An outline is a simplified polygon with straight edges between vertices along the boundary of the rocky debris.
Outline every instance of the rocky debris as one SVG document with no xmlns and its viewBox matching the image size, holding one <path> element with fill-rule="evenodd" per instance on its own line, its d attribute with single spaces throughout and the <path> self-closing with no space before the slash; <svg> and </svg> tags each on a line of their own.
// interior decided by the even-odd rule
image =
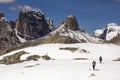
<svg viewBox="0 0 120 80">
<path fill-rule="evenodd" d="M 90 53 L 90 52 L 84 49 L 82 49 L 81 48 L 80 53 Z"/>
<path fill-rule="evenodd" d="M 41 58 L 40 57 L 39 55 L 32 55 L 28 57 L 25 59 L 28 61 L 34 60 L 32 61 L 37 61 Z"/>
<path fill-rule="evenodd" d="M 44 60 L 51 60 L 52 58 L 47 55 L 49 54 L 47 54 L 40 57 Z"/>
<path fill-rule="evenodd" d="M 5 65 L 11 64 L 20 63 L 24 61 L 19 59 L 21 58 L 20 57 L 25 54 L 29 54 L 24 51 L 20 51 L 22 52 L 15 53 L 15 54 L 3 57 L 4 58 L 0 60 L 1 65 L 2 64 L 7 64 Z"/>
<path fill-rule="evenodd" d="M 20 59 L 22 55 L 28 54 L 30 54 L 24 51 L 19 51 L 21 52 L 18 52 L 14 54 L 6 56 L 5 56 L 0 60 L 0 64 L 6 64 L 6 65 L 20 63 L 26 61 L 32 61 L 30 60 L 37 61 L 40 59 L 46 60 L 50 60 L 53 59 L 49 56 L 48 55 L 48 54 L 40 56 L 38 55 L 31 55 L 26 58 L 27 59 L 22 60 Z"/>
<path fill-rule="evenodd" d="M 112 61 L 120 61 L 120 58 L 116 58 L 118 59 L 116 59 Z"/>
<path fill-rule="evenodd" d="M 64 48 L 60 48 L 60 50 L 68 50 L 72 52 L 79 50 L 77 49 L 79 48 L 71 47 L 66 47 Z"/>
<path fill-rule="evenodd" d="M 91 77 L 97 76 L 93 73 L 91 73 L 88 77 L 90 78 Z"/>
</svg>

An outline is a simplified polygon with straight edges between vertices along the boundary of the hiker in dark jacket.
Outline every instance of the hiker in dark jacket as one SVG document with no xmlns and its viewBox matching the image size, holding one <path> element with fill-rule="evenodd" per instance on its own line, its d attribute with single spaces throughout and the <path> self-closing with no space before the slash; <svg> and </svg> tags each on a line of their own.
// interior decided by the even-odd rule
<svg viewBox="0 0 120 80">
<path fill-rule="evenodd" d="M 92 63 L 93 70 L 95 70 L 96 62 L 94 60 Z"/>
<path fill-rule="evenodd" d="M 99 62 L 102 63 L 102 56 L 99 57 Z"/>
</svg>

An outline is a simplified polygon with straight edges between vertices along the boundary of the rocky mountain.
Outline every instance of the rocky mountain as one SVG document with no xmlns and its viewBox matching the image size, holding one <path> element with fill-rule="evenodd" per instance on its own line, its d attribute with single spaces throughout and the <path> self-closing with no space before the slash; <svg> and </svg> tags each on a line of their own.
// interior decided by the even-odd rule
<svg viewBox="0 0 120 80">
<path fill-rule="evenodd" d="M 108 43 L 113 43 L 119 45 L 120 45 L 120 36 L 117 36 L 108 41 Z"/>
<path fill-rule="evenodd" d="M 0 12 L 0 35 L 1 33 L 0 38 L 0 50 L 3 50 L 14 45 L 20 44 L 24 42 L 27 42 L 28 41 L 37 39 L 46 35 L 52 31 L 56 29 L 55 28 L 52 20 L 50 19 L 46 19 L 44 13 L 38 9 L 34 9 L 30 8 L 31 9 L 24 9 L 20 11 L 18 19 L 14 22 L 15 21 L 7 21 L 7 19 L 5 17 L 4 13 Z"/>
<path fill-rule="evenodd" d="M 5 17 L 3 13 L 0 12 L 0 50 L 3 50 L 11 46 L 19 44 L 19 41 L 15 34 L 14 29 L 14 22 L 10 21 L 12 22 L 7 22 Z"/>
<path fill-rule="evenodd" d="M 21 41 L 22 42 L 29 41 L 27 40 L 37 39 L 43 36 L 44 36 L 50 32 L 52 31 L 49 29 L 49 24 L 48 24 L 46 19 L 45 18 L 43 13 L 37 9 L 31 9 L 29 10 L 23 10 L 19 13 L 19 17 L 16 22 L 15 31 L 16 29 L 16 34 Z"/>
<path fill-rule="evenodd" d="M 116 37 L 120 35 L 120 26 L 118 24 L 114 23 L 110 23 L 106 25 L 105 28 L 96 30 L 94 33 L 94 36 L 100 38 L 104 40 L 108 40 L 108 41 L 114 38 L 115 37 Z"/>
<path fill-rule="evenodd" d="M 67 16 L 65 21 L 62 21 L 62 23 L 60 23 L 57 29 L 46 36 L 44 37 L 42 41 L 44 41 L 44 43 L 71 43 L 86 42 L 96 42 L 94 43 L 100 42 L 100 41 L 92 37 L 83 30 L 78 28 L 80 27 L 79 26 L 76 18 L 74 15 L 70 15 L 68 16 Z"/>
</svg>

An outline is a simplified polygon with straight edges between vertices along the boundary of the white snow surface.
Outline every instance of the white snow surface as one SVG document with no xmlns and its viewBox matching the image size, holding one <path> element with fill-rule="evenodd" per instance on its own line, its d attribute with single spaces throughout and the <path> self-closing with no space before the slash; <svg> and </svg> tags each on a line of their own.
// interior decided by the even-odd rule
<svg viewBox="0 0 120 80">
<path fill-rule="evenodd" d="M 24 60 L 27 56 L 35 54 L 42 56 L 41 55 L 49 54 L 47 55 L 50 56 L 50 57 L 56 59 L 47 61 L 44 60 L 24 62 L 22 63 L 10 65 L 5 65 L 1 64 L 0 67 L 0 80 L 120 80 L 120 75 L 119 77 L 120 71 L 120 62 L 116 61 L 112 61 L 117 58 L 120 57 L 120 46 L 115 45 L 111 44 L 104 44 L 86 43 L 81 43 L 77 44 L 44 44 L 36 46 L 33 46 L 26 48 L 14 51 L 11 52 L 3 56 L 1 56 L 0 57 L 1 58 L 8 55 L 11 55 L 17 52 L 21 51 L 25 51 L 30 53 L 31 54 L 24 55 L 20 58 Z M 72 52 L 68 50 L 60 50 L 60 48 L 66 48 L 64 47 L 78 48 L 78 50 L 73 52 Z M 97 62 L 96 69 L 95 71 L 92 70 L 92 66 L 91 64 L 94 59 Z M 100 56 L 104 57 L 103 58 L 103 63 L 101 64 L 99 63 L 98 58 Z M 87 60 L 74 60 L 74 58 L 87 58 Z M 82 48 L 83 49 L 90 52 L 89 53 L 81 52 Z M 90 74 L 94 74 L 94 76 L 92 75 Z"/>
<path fill-rule="evenodd" d="M 17 37 L 21 43 L 26 42 L 26 40 L 18 35 L 17 33 L 19 33 L 15 28 L 15 33 Z"/>
<path fill-rule="evenodd" d="M 101 36 L 101 35 L 105 36 L 105 40 L 110 40 L 115 37 L 119 35 L 120 35 L 120 26 L 118 24 L 114 23 L 111 23 L 107 24 L 105 28 L 101 29 L 96 29 L 98 30 L 94 31 L 94 35 L 97 37 Z M 104 30 L 105 32 L 107 30 L 106 34 L 104 34 Z"/>
<path fill-rule="evenodd" d="M 107 29 L 108 29 L 107 32 L 106 36 L 106 40 L 110 40 L 115 37 L 119 35 L 120 33 L 120 26 L 119 26 L 116 24 L 111 23 L 113 24 L 108 24 Z"/>
<path fill-rule="evenodd" d="M 41 12 L 39 13 L 44 14 L 39 8 L 35 8 L 27 5 L 21 6 L 19 4 L 18 8 L 24 12 L 32 12 L 30 11 L 38 13 Z"/>
<path fill-rule="evenodd" d="M 104 31 L 100 29 L 96 29 L 98 30 L 94 31 L 94 35 L 97 37 L 98 37 L 103 34 Z"/>
</svg>

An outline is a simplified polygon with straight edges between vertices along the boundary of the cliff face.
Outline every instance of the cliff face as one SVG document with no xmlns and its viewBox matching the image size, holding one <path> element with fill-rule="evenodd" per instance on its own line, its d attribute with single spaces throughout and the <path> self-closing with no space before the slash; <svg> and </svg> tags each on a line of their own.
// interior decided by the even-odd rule
<svg viewBox="0 0 120 80">
<path fill-rule="evenodd" d="M 3 13 L 0 13 L 0 50 L 3 50 L 11 46 L 19 44 L 19 41 L 15 34 L 14 29 L 13 30 L 14 26 L 14 22 L 9 22 L 5 21 L 5 17 Z"/>
<path fill-rule="evenodd" d="M 52 32 L 53 31 L 56 29 L 54 25 L 53 20 L 52 20 L 49 18 L 46 19 L 48 26 L 49 24 L 49 28 Z"/>
<path fill-rule="evenodd" d="M 19 17 L 18 20 L 16 22 L 16 28 L 15 26 L 17 34 L 18 35 L 26 40 L 36 39 L 41 37 L 49 33 L 50 32 L 52 31 L 49 29 L 49 25 L 48 25 L 43 13 L 42 13 L 38 11 L 33 10 L 29 11 L 25 10 L 26 11 L 22 11 L 19 13 Z"/>
<path fill-rule="evenodd" d="M 76 17 L 74 15 L 70 15 L 68 16 L 67 16 L 65 21 L 65 25 L 67 28 L 75 31 L 75 30 L 79 30 L 79 28 Z"/>
</svg>

